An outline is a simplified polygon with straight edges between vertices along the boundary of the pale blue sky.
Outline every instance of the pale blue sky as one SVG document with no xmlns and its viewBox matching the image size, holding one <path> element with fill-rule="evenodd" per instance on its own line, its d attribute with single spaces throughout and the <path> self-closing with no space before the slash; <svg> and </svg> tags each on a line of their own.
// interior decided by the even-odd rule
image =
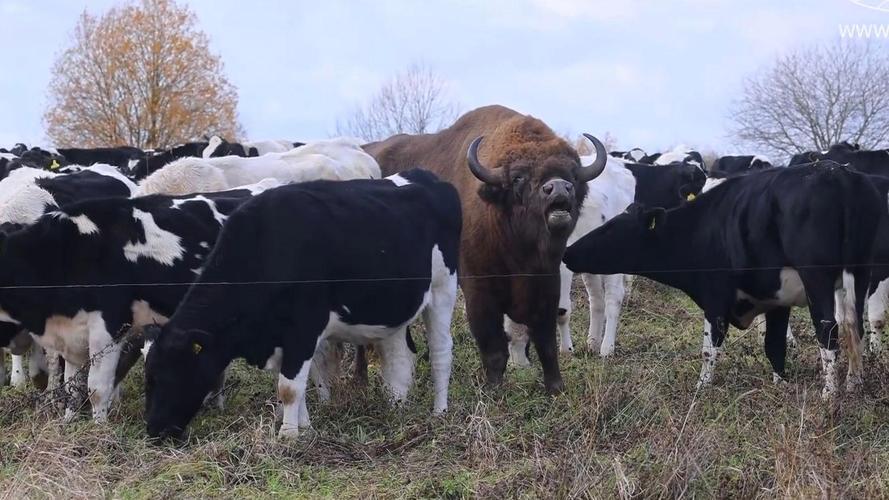
<svg viewBox="0 0 889 500">
<path fill-rule="evenodd" d="M 306 140 L 325 137 L 334 132 L 336 120 L 373 93 L 388 76 L 420 59 L 448 79 L 450 92 L 464 110 L 495 102 L 540 117 L 559 132 L 613 134 L 622 149 L 638 145 L 652 152 L 680 143 L 726 151 L 736 150 L 727 134 L 727 111 L 744 78 L 782 52 L 813 42 L 833 42 L 838 36 L 837 23 L 889 23 L 889 13 L 866 9 L 848 0 L 675 0 L 549 0 L 435 1 L 391 0 L 355 1 L 189 0 L 215 52 L 221 54 L 231 81 L 240 89 L 239 116 L 250 138 Z M 4 27 L 0 55 L 6 69 L 0 73 L 0 146 L 18 142 L 46 144 L 41 118 L 52 60 L 68 40 L 81 10 L 98 13 L 118 2 L 111 0 L 0 0 L 0 18 Z M 879 43 L 889 51 L 889 40 Z"/>
</svg>

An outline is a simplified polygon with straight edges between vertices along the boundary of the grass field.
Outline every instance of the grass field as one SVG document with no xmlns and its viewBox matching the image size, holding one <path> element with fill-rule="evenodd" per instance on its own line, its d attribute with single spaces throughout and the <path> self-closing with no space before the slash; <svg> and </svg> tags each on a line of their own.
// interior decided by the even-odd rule
<svg viewBox="0 0 889 500">
<path fill-rule="evenodd" d="M 700 366 L 701 314 L 683 295 L 639 278 L 623 312 L 615 357 L 605 360 L 583 353 L 561 359 L 566 391 L 553 399 L 543 394 L 539 365 L 521 371 L 510 367 L 504 386 L 493 391 L 482 389 L 477 352 L 459 306 L 454 324 L 455 360 L 448 415 L 432 418 L 428 362 L 419 361 L 417 383 L 407 404 L 390 408 L 376 376 L 368 389 L 337 386 L 330 404 L 309 403 L 314 430 L 293 443 L 276 440 L 273 376 L 238 364 L 231 377 L 226 411 L 207 410 L 195 420 L 187 445 L 159 447 L 146 442 L 142 420 L 142 362 L 126 380 L 122 401 L 107 426 L 96 426 L 86 418 L 67 426 L 36 408 L 31 393 L 0 388 L 0 497 L 106 497 L 127 498 L 280 496 L 285 497 L 386 498 L 407 497 L 559 498 L 670 497 L 782 497 L 873 498 L 889 496 L 889 408 L 884 387 L 889 370 L 884 359 L 870 361 L 863 393 L 842 397 L 836 410 L 821 402 L 818 349 L 802 310 L 792 320 L 801 344 L 790 352 L 787 384 L 774 386 L 758 333 L 730 331 L 713 386 L 696 393 L 695 384 Z M 574 344 L 583 346 L 586 329 L 585 298 L 575 290 Z"/>
</svg>

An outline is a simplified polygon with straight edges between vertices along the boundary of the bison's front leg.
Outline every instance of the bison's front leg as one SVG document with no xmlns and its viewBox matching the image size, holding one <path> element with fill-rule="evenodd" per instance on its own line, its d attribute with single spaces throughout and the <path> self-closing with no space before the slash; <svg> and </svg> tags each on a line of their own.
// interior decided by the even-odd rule
<svg viewBox="0 0 889 500">
<path fill-rule="evenodd" d="M 482 364 L 485 370 L 487 384 L 492 387 L 501 384 L 508 358 L 508 347 L 507 338 L 503 327 L 504 311 L 498 305 L 481 294 L 466 293 L 466 288 L 464 288 L 466 299 L 466 312 L 470 328 L 479 349 Z"/>
<path fill-rule="evenodd" d="M 553 308 L 552 314 L 545 314 L 529 328 L 529 335 L 534 345 L 543 369 L 544 385 L 548 394 L 555 394 L 561 392 L 565 386 L 560 373 L 558 357 L 558 348 L 556 340 L 556 309 Z"/>
</svg>

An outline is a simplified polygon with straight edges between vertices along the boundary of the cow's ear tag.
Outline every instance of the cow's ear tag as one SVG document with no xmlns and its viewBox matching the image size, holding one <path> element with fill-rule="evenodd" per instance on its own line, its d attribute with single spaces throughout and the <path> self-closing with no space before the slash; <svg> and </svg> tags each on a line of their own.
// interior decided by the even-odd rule
<svg viewBox="0 0 889 500">
<path fill-rule="evenodd" d="M 198 354 L 202 351 L 203 347 L 198 343 L 197 342 L 193 342 L 192 347 L 193 352 L 197 355 Z"/>
<path fill-rule="evenodd" d="M 687 197 L 687 201 L 692 201 L 696 199 L 696 197 L 694 193 L 689 193 Z"/>
<path fill-rule="evenodd" d="M 60 166 L 60 164 L 56 161 L 58 160 L 53 159 L 51 165 L 48 167 L 52 170 L 58 169 Z"/>
</svg>

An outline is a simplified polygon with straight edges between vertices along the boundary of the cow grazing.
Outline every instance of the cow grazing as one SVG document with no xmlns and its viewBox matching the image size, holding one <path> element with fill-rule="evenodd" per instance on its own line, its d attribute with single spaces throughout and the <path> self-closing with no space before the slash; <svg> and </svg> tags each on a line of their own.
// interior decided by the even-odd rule
<svg viewBox="0 0 889 500">
<path fill-rule="evenodd" d="M 383 180 L 323 181 L 286 185 L 256 197 L 231 215 L 200 276 L 164 329 L 147 329 L 146 337 L 155 338 L 146 361 L 146 417 L 149 437 L 180 436 L 218 376 L 234 358 L 243 358 L 255 366 L 279 371 L 278 396 L 284 406 L 280 436 L 294 436 L 310 423 L 305 401 L 306 382 L 317 345 L 328 339 L 362 344 L 375 343 L 383 358 L 382 377 L 396 399 L 404 399 L 411 384 L 415 357 L 408 345 L 405 329 L 421 312 L 426 324 L 434 392 L 434 412 L 445 411 L 451 363 L 450 321 L 456 297 L 458 254 L 461 226 L 460 200 L 453 187 L 425 171 L 413 170 Z M 233 284 L 225 287 L 212 285 L 223 282 Z"/>
<path fill-rule="evenodd" d="M 462 288 L 466 301 L 466 313 L 480 352 L 488 383 L 494 385 L 501 383 L 508 357 L 508 345 L 503 316 L 528 327 L 543 368 L 545 386 L 548 392 L 559 392 L 563 386 L 559 366 L 555 332 L 559 297 L 559 266 L 567 240 L 574 228 L 587 188 L 586 183 L 599 175 L 605 167 L 607 155 L 601 142 L 589 135 L 596 148 L 596 160 L 588 166 L 583 165 L 574 149 L 541 121 L 501 106 L 488 106 L 466 113 L 450 127 L 434 134 L 398 135 L 381 142 L 365 145 L 365 149 L 375 157 L 386 175 L 422 165 L 454 185 L 460 194 L 465 228 L 461 245 Z"/>
<path fill-rule="evenodd" d="M 76 173 L 63 175 L 28 167 L 23 167 L 16 170 L 0 182 L 0 228 L 9 231 L 35 222 L 39 217 L 47 212 L 80 200 L 105 197 L 130 197 L 137 187 L 113 167 L 106 165 L 94 165 Z M 18 352 L 13 352 L 12 386 L 22 387 L 26 382 L 24 363 Z M 29 363 L 29 372 L 32 378 L 37 375 L 42 354 L 38 345 L 31 350 L 32 359 Z M 49 372 L 51 387 L 56 374 Z M 0 347 L 6 347 L 7 343 L 0 337 Z M 0 365 L 4 362 L 0 355 Z"/>
<path fill-rule="evenodd" d="M 235 186 L 252 183 L 264 178 L 275 178 L 282 182 L 300 182 L 319 179 L 338 180 L 381 177 L 378 164 L 355 143 L 344 139 L 334 139 L 307 144 L 284 153 L 271 153 L 258 157 L 247 158 L 232 156 L 213 158 L 184 158 L 173 162 L 142 180 L 139 186 L 139 194 L 163 193 L 170 194 L 184 194 L 194 192 L 209 192 L 229 189 Z"/>
<path fill-rule="evenodd" d="M 66 380 L 89 361 L 88 385 L 95 421 L 105 420 L 118 377 L 116 376 L 125 330 L 163 321 L 172 314 L 190 284 L 200 272 L 205 257 L 209 252 L 226 217 L 241 203 L 262 190 L 278 185 L 278 181 L 268 180 L 259 184 L 225 192 L 175 197 L 157 195 L 138 198 L 107 198 L 73 203 L 40 217 L 36 222 L 18 231 L 0 235 L 0 284 L 0 306 L 5 320 L 19 325 L 30 332 L 42 347 L 58 351 L 66 361 Z"/>
<path fill-rule="evenodd" d="M 756 315 L 764 312 L 768 321 L 764 347 L 776 380 L 784 377 L 785 335 L 791 306 L 808 304 L 819 341 L 825 382 L 822 394 L 827 399 L 836 392 L 837 328 L 847 340 L 849 362 L 848 389 L 853 389 L 862 381 L 862 364 L 860 347 L 861 321 L 877 227 L 886 215 L 886 201 L 865 176 L 831 162 L 822 164 L 775 169 L 729 179 L 696 199 L 673 210 L 634 207 L 579 240 L 566 251 L 564 262 L 574 272 L 638 274 L 682 290 L 703 309 L 706 320 L 703 347 L 703 362 L 699 384 L 710 384 L 714 366 L 729 323 L 741 329 L 748 328 Z"/>
<path fill-rule="evenodd" d="M 774 168 L 772 164 L 767 158 L 757 155 L 746 155 L 742 156 L 723 156 L 716 159 L 710 167 L 708 173 L 710 178 L 722 178 L 770 168 Z"/>
</svg>

